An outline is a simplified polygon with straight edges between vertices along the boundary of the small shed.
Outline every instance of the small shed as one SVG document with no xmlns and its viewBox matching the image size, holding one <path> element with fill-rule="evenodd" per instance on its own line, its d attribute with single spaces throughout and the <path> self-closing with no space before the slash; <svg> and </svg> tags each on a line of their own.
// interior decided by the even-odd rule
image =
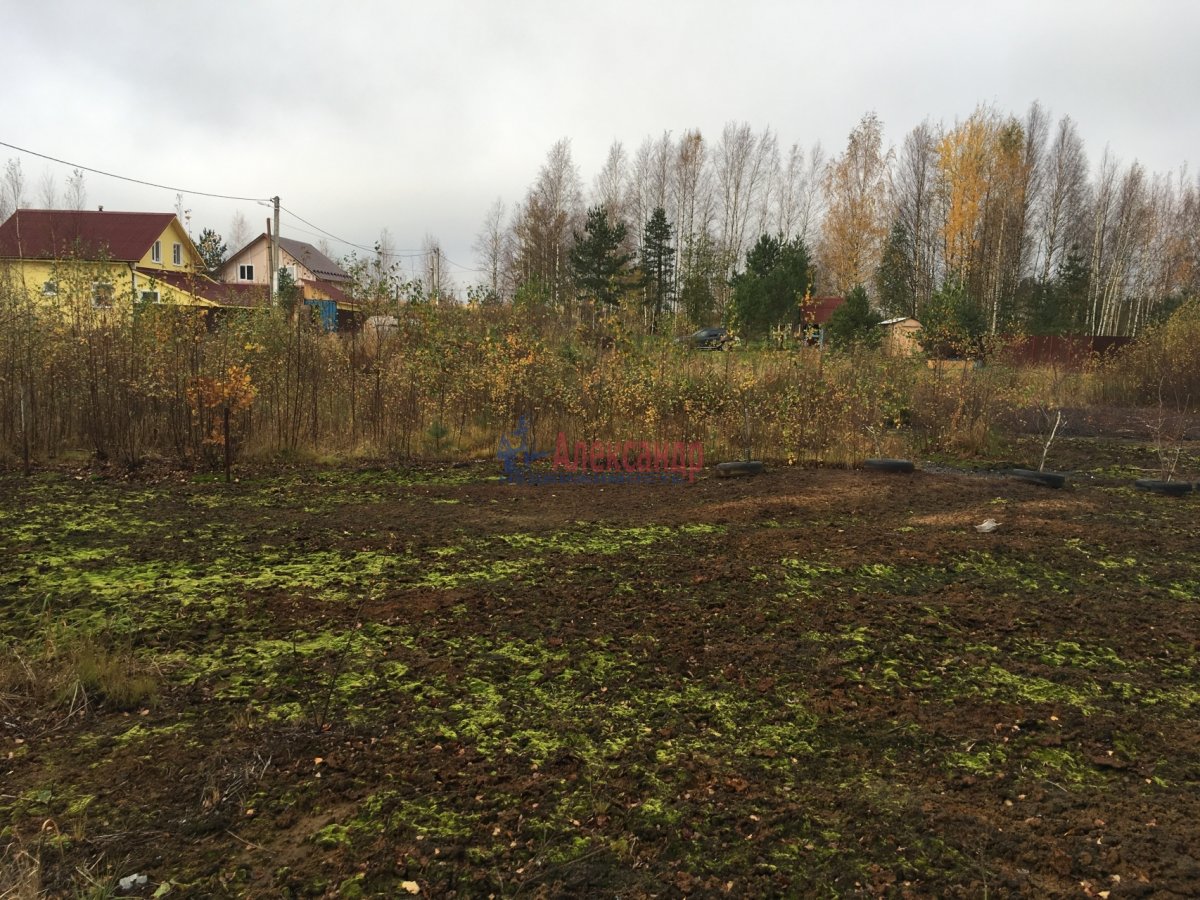
<svg viewBox="0 0 1200 900">
<path fill-rule="evenodd" d="M 922 350 L 919 339 L 921 328 L 919 321 L 911 317 L 897 317 L 881 321 L 880 326 L 884 332 L 882 348 L 887 356 L 911 356 L 919 354 Z"/>
<path fill-rule="evenodd" d="M 827 327 L 835 311 L 845 302 L 845 298 L 840 296 L 811 297 L 804 306 L 804 328 L 808 344 L 823 348 L 825 343 Z"/>
</svg>

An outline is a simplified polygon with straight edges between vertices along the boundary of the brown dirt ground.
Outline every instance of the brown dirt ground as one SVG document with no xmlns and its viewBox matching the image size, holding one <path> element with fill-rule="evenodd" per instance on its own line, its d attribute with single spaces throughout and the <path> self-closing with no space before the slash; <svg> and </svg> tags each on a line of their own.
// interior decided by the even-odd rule
<svg viewBox="0 0 1200 900">
<path fill-rule="evenodd" d="M 902 896 L 1200 896 L 1200 734 L 1195 710 L 1200 634 L 1198 498 L 1175 501 L 1131 491 L 1112 479 L 1084 480 L 1063 492 L 981 475 L 775 469 L 760 477 L 672 486 L 509 486 L 493 483 L 384 485 L 373 498 L 306 508 L 285 498 L 322 496 L 322 485 L 304 481 L 275 506 L 229 504 L 200 511 L 188 501 L 200 491 L 250 498 L 262 485 L 161 484 L 154 515 L 177 524 L 169 547 L 157 536 L 125 541 L 124 559 L 208 563 L 214 551 L 187 529 L 219 528 L 236 535 L 239 553 L 402 551 L 428 563 L 434 550 L 507 535 L 711 525 L 644 548 L 543 554 L 541 564 L 503 578 L 432 586 L 380 579 L 353 588 L 362 603 L 319 603 L 299 592 L 238 587 L 257 634 L 284 638 L 298 629 L 346 632 L 365 625 L 402 626 L 419 638 L 386 650 L 414 680 L 447 685 L 448 698 L 385 690 L 365 721 L 333 720 L 324 728 L 247 719 L 242 704 L 221 699 L 221 672 L 187 685 L 167 671 L 162 697 L 145 715 L 97 707 L 84 719 L 0 704 L 0 795 L 13 799 L 51 783 L 96 796 L 99 813 L 64 850 L 46 843 L 45 831 L 67 830 L 69 815 L 14 804 L 8 851 L 40 849 L 43 887 L 53 895 L 80 889 L 80 870 L 115 876 L 144 871 L 182 896 L 388 896 L 413 881 L 425 896 L 731 896 L 872 894 Z M 752 711 L 736 735 L 712 708 L 650 707 L 645 733 L 604 765 L 582 753 L 488 752 L 484 738 L 409 729 L 423 716 L 455 717 L 455 694 L 488 671 L 497 684 L 523 676 L 469 648 L 537 645 L 553 661 L 540 675 L 552 687 L 580 654 L 617 653 L 621 664 L 572 697 L 582 713 L 561 726 L 584 746 L 612 727 L 600 692 L 645 714 L 638 696 L 682 696 L 693 685 Z M 383 826 L 322 847 L 313 833 L 362 815 L 363 803 L 386 787 L 403 811 L 431 797 L 467 824 L 422 830 L 382 808 Z M 233 640 L 240 624 L 203 619 L 136 638 L 142 652 Z M 798 709 L 814 723 L 810 746 L 764 745 L 770 724 Z M 131 719 L 152 728 L 185 721 L 194 740 L 118 744 Z M 491 543 L 478 553 L 489 564 L 527 559 L 523 546 Z M 0 564 L 0 589 L 20 603 L 15 564 Z M 27 500 L 18 480 L 3 481 L 11 510 Z M 649 817 L 647 797 L 666 798 L 669 815 Z M 116 494 L 136 488 L 113 482 L 80 490 Z M 563 821 L 538 818 L 549 807 L 576 810 Z M 535 716 L 504 697 L 511 722 Z M 972 527 L 990 517 L 1001 524 L 989 535 Z M 656 763 L 672 740 L 686 749 Z M 755 753 L 730 750 L 753 737 Z"/>
</svg>

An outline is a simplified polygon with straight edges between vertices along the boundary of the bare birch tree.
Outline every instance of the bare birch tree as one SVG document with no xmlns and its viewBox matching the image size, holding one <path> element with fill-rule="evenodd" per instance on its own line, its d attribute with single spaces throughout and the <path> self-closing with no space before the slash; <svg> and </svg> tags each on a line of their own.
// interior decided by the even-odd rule
<svg viewBox="0 0 1200 900">
<path fill-rule="evenodd" d="M 1141 268 L 1149 230 L 1151 208 L 1147 195 L 1145 171 L 1139 163 L 1133 162 L 1118 179 L 1118 165 L 1107 149 L 1101 163 L 1093 215 L 1093 245 L 1091 254 L 1089 327 L 1092 334 L 1115 334 L 1135 331 L 1139 325 L 1138 309 L 1127 302 L 1141 292 Z"/>
<path fill-rule="evenodd" d="M 605 207 L 611 221 L 629 224 L 627 214 L 627 198 L 629 187 L 628 156 L 621 141 L 615 141 L 610 147 L 604 166 L 594 180 L 592 191 L 592 205 Z"/>
<path fill-rule="evenodd" d="M 24 206 L 24 179 L 20 159 L 10 158 L 5 167 L 3 179 L 0 183 L 0 221 L 5 220 L 15 212 Z"/>
<path fill-rule="evenodd" d="M 927 120 L 909 131 L 904 141 L 893 178 L 894 219 L 899 222 L 908 238 L 908 269 L 911 279 L 913 311 L 923 308 L 929 301 L 937 285 L 940 260 L 938 235 L 941 216 L 938 187 L 938 145 L 940 137 L 937 129 Z"/>
<path fill-rule="evenodd" d="M 242 249 L 249 242 L 250 236 L 250 230 L 246 219 L 242 212 L 238 210 L 233 215 L 229 229 L 229 244 L 234 252 Z"/>
<path fill-rule="evenodd" d="M 53 172 L 48 169 L 43 172 L 39 184 L 39 197 L 42 208 L 47 209 L 57 209 L 59 205 L 59 197 L 57 184 Z"/>
<path fill-rule="evenodd" d="M 699 129 L 684 132 L 676 147 L 672 181 L 672 195 L 675 214 L 676 238 L 676 272 L 682 283 L 692 276 L 696 263 L 696 248 L 702 243 L 701 236 L 707 241 L 714 220 L 714 203 L 710 157 L 707 145 Z"/>
<path fill-rule="evenodd" d="M 1153 193 L 1155 205 L 1150 262 L 1154 269 L 1152 295 L 1159 299 L 1200 295 L 1200 181 L 1189 176 L 1187 167 L 1183 166 L 1173 175 L 1157 179 Z"/>
<path fill-rule="evenodd" d="M 1031 203 L 1040 189 L 1041 177 L 1040 165 L 1045 142 L 1046 124 L 1044 110 L 1035 102 L 1024 122 L 1012 117 L 996 119 L 990 133 L 990 144 L 987 155 L 987 184 L 984 197 L 980 239 L 977 257 L 972 266 L 975 276 L 972 286 L 988 317 L 988 331 L 993 334 L 1016 318 L 1015 298 L 1018 284 L 1023 274 L 1029 246 L 1029 223 Z"/>
<path fill-rule="evenodd" d="M 473 247 L 480 267 L 485 272 L 488 287 L 492 299 L 497 300 L 502 298 L 502 279 L 506 266 L 506 251 L 507 245 L 505 228 L 506 206 L 502 198 L 497 198 L 487 212 Z"/>
<path fill-rule="evenodd" d="M 750 236 L 755 239 L 776 229 L 772 217 L 776 202 L 775 195 L 780 190 L 781 168 L 777 137 L 768 127 L 760 136 L 756 150 L 759 167 L 759 184 L 754 198 L 755 206 L 751 223 Z"/>
<path fill-rule="evenodd" d="M 676 147 L 672 184 L 672 194 L 676 220 L 677 234 L 681 242 L 683 238 L 693 236 L 699 231 L 706 231 L 711 223 L 712 211 L 711 180 L 709 171 L 707 146 L 699 130 L 684 132 Z"/>
<path fill-rule="evenodd" d="M 757 138 L 748 123 L 729 122 L 724 128 L 714 155 L 715 177 L 719 207 L 719 246 L 724 258 L 726 281 L 739 264 L 746 249 L 760 234 L 751 234 L 764 224 L 764 196 L 771 177 L 770 165 L 777 160 L 777 143 L 769 128 Z M 722 283 L 718 296 L 719 309 L 723 310 L 729 299 L 729 285 Z"/>
<path fill-rule="evenodd" d="M 1090 212 L 1091 228 L 1089 259 L 1088 304 L 1087 326 L 1090 334 L 1101 334 L 1102 304 L 1105 291 L 1105 278 L 1108 261 L 1106 253 L 1109 243 L 1108 238 L 1114 201 L 1117 172 L 1117 162 L 1107 145 L 1100 161 L 1096 180 L 1092 190 L 1092 200 Z"/>
<path fill-rule="evenodd" d="M 671 194 L 671 176 L 675 154 L 675 148 L 669 132 L 664 132 L 658 139 L 647 137 L 639 147 L 633 161 L 626 207 L 626 220 L 629 225 L 629 232 L 639 241 L 642 227 L 656 208 L 663 207 L 669 219 L 674 220 L 675 212 Z"/>
<path fill-rule="evenodd" d="M 1122 177 L 1117 195 L 1115 229 L 1109 231 L 1114 243 L 1108 255 L 1111 266 L 1103 302 L 1105 312 L 1101 323 L 1102 333 L 1114 334 L 1121 333 L 1136 334 L 1141 324 L 1142 306 L 1147 288 L 1146 254 L 1151 233 L 1153 206 L 1149 192 L 1149 182 L 1144 168 L 1135 160 Z"/>
<path fill-rule="evenodd" d="M 798 143 L 793 143 L 788 152 L 786 162 L 781 162 L 777 180 L 772 195 L 772 231 L 790 240 L 794 230 L 797 216 L 797 198 L 803 170 L 804 152 Z"/>
<path fill-rule="evenodd" d="M 582 191 L 579 174 L 573 160 L 568 139 L 562 139 L 552 147 L 535 183 L 514 218 L 513 228 L 514 254 L 513 277 L 518 286 L 533 285 L 537 290 L 545 292 L 546 298 L 555 308 L 566 312 L 570 277 L 569 254 L 573 232 L 582 218 Z"/>
<path fill-rule="evenodd" d="M 809 149 L 805 161 L 803 171 L 797 191 L 797 217 L 793 235 L 800 238 L 811 246 L 816 245 L 825 210 L 822 179 L 827 162 L 824 148 L 820 141 L 816 141 Z"/>
<path fill-rule="evenodd" d="M 1059 120 L 1043 166 L 1043 189 L 1034 207 L 1035 254 L 1037 274 L 1042 282 L 1048 282 L 1073 244 L 1082 242 L 1080 231 L 1086 212 L 1087 188 L 1087 161 L 1082 142 L 1075 125 L 1068 115 Z"/>
<path fill-rule="evenodd" d="M 68 178 L 65 195 L 65 208 L 77 211 L 83 210 L 87 203 L 87 194 L 84 174 L 81 169 L 76 168 Z"/>
</svg>

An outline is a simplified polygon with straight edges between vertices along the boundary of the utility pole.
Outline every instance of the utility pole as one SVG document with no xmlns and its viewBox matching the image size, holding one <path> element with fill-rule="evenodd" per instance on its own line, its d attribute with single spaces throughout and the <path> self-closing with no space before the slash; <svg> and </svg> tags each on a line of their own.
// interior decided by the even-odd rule
<svg viewBox="0 0 1200 900">
<path fill-rule="evenodd" d="M 271 236 L 272 240 L 271 247 L 271 300 L 273 305 L 278 304 L 278 273 L 280 261 L 278 239 L 279 241 L 280 217 L 280 199 L 277 195 L 272 198 L 273 208 L 274 227 Z"/>
<path fill-rule="evenodd" d="M 274 270 L 274 254 L 275 250 L 272 221 L 269 216 L 265 221 L 266 233 L 268 240 L 268 245 L 267 249 L 268 257 L 267 265 L 269 270 Z M 269 278 L 268 285 L 271 305 L 275 304 L 275 296 L 273 280 Z"/>
<path fill-rule="evenodd" d="M 434 257 L 433 283 L 432 290 L 435 302 L 440 304 L 441 276 L 440 251 L 440 246 L 433 247 Z"/>
</svg>

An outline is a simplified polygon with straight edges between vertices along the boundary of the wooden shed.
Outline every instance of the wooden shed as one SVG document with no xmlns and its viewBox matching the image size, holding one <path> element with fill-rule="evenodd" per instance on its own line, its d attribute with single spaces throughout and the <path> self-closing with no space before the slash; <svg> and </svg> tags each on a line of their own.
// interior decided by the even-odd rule
<svg viewBox="0 0 1200 900">
<path fill-rule="evenodd" d="M 919 354 L 922 350 L 919 338 L 921 327 L 919 321 L 911 317 L 898 317 L 882 321 L 879 326 L 884 329 L 884 337 L 882 347 L 885 353 L 890 356 L 911 356 Z"/>
</svg>

